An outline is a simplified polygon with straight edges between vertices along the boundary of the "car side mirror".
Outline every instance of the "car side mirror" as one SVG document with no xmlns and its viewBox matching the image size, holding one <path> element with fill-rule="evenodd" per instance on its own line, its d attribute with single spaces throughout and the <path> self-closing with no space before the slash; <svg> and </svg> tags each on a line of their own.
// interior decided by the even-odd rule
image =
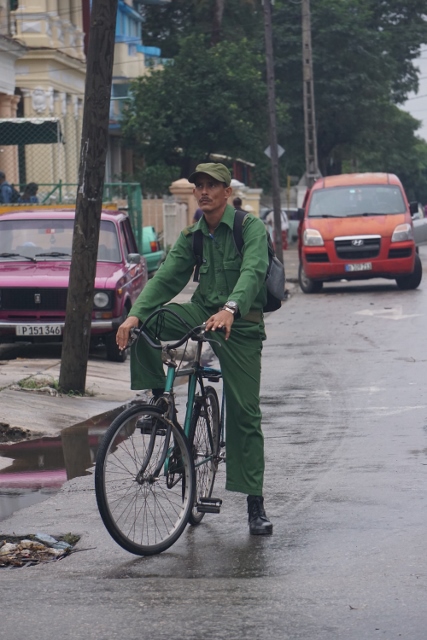
<svg viewBox="0 0 427 640">
<path fill-rule="evenodd" d="M 297 218 L 299 221 L 303 220 L 305 211 L 304 208 L 298 208 L 297 214 Z"/>
<path fill-rule="evenodd" d="M 139 264 L 141 260 L 141 257 L 139 253 L 129 253 L 128 256 L 128 262 L 131 264 Z"/>
<path fill-rule="evenodd" d="M 418 202 L 414 201 L 416 202 L 412 202 L 409 204 L 410 212 L 412 216 L 417 213 L 418 213 Z"/>
</svg>

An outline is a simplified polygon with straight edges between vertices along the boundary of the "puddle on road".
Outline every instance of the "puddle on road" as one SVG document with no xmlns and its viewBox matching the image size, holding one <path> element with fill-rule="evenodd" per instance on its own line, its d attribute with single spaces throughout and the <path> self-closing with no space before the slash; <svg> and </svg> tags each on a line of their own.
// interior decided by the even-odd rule
<svg viewBox="0 0 427 640">
<path fill-rule="evenodd" d="M 34 438 L 10 444 L 0 443 L 0 521 L 4 520 L 15 511 L 46 500 L 57 492 L 66 481 L 81 476 L 87 475 L 90 468 L 94 466 L 98 449 L 106 430 L 114 419 L 125 408 L 123 406 L 63 430 L 59 436 Z M 206 366 L 218 366 L 216 359 L 210 351 L 202 355 L 202 363 Z M 187 376 L 176 380 L 176 386 L 185 385 L 188 380 Z"/>
<path fill-rule="evenodd" d="M 106 430 L 114 419 L 124 408 L 119 408 L 65 429 L 56 437 L 41 437 L 9 444 L 0 444 L 0 521 L 5 519 L 18 510 L 47 499 L 56 493 L 67 480 L 88 474 L 88 470 L 94 465 L 99 445 Z"/>
</svg>

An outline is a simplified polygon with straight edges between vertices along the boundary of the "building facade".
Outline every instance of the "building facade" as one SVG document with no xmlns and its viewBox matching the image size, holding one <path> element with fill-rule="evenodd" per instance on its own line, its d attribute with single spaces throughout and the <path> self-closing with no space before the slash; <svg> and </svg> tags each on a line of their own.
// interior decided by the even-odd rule
<svg viewBox="0 0 427 640">
<path fill-rule="evenodd" d="M 164 4 L 166 0 L 147 0 L 143 1 L 119 0 L 116 27 L 112 90 L 110 111 L 109 144 L 106 167 L 106 182 L 118 182 L 133 172 L 132 159 L 130 151 L 123 148 L 121 144 L 121 132 L 120 121 L 124 103 L 128 97 L 132 80 L 147 73 L 152 68 L 161 64 L 161 49 L 143 46 L 143 18 L 139 9 L 143 4 Z"/>
<path fill-rule="evenodd" d="M 57 199 L 59 191 L 53 185 L 60 185 L 62 199 L 74 199 L 78 177 L 86 69 L 86 55 L 89 35 L 91 0 L 0 0 L 0 124 L 7 125 L 4 119 L 16 119 L 14 132 L 0 127 L 0 170 L 4 171 L 9 181 L 21 187 L 29 181 L 39 183 L 39 192 L 43 199 L 49 194 L 52 200 Z M 148 72 L 152 66 L 159 63 L 160 49 L 143 47 L 142 38 L 143 19 L 139 7 L 146 2 L 137 0 L 119 0 L 118 6 L 106 173 L 106 182 L 118 182 L 131 172 L 131 160 L 121 145 L 120 119 L 124 100 L 128 97 L 130 84 L 133 79 Z M 56 140 L 52 139 L 52 127 L 48 136 L 44 139 L 36 125 L 49 120 L 57 132 Z M 35 134 L 29 139 L 22 126 L 22 140 L 17 125 L 23 119 L 33 121 Z M 144 0 L 155 4 L 171 0 Z M 11 136 L 3 136 L 4 131 Z"/>
</svg>

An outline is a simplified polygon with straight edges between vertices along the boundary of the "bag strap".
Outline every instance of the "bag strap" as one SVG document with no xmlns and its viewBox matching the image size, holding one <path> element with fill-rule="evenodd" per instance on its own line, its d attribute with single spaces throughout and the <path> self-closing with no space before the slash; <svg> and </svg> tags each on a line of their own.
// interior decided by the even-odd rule
<svg viewBox="0 0 427 640">
<path fill-rule="evenodd" d="M 242 255 L 242 251 L 244 243 L 243 236 L 243 225 L 245 220 L 248 215 L 245 211 L 239 210 L 235 210 L 235 215 L 233 227 L 233 238 L 236 249 L 240 256 Z"/>
<path fill-rule="evenodd" d="M 233 237 L 236 249 L 240 256 L 242 256 L 242 251 L 244 243 L 243 236 L 243 225 L 245 220 L 248 215 L 247 213 L 241 210 L 235 210 L 235 216 L 233 228 Z M 271 269 L 273 258 L 275 256 L 275 252 L 271 238 L 267 228 L 266 231 L 267 240 L 268 248 L 268 264 L 266 276 L 266 280 L 269 277 Z"/>
<path fill-rule="evenodd" d="M 241 256 L 242 254 L 242 250 L 244 245 L 243 234 L 243 225 L 245 220 L 248 215 L 247 213 L 241 210 L 235 210 L 235 216 L 233 228 L 233 237 L 236 249 Z M 276 254 L 274 249 L 270 235 L 267 229 L 266 230 L 267 241 L 268 245 L 269 259 Z"/>
<path fill-rule="evenodd" d="M 199 282 L 199 274 L 200 268 L 203 262 L 203 234 L 201 230 L 197 229 L 192 236 L 192 249 L 196 259 L 196 264 L 193 278 L 193 282 Z"/>
</svg>

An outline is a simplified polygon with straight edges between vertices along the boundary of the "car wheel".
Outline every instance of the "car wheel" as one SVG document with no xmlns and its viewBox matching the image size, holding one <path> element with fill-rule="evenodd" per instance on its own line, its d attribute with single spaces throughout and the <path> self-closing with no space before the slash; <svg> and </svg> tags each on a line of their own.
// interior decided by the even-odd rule
<svg viewBox="0 0 427 640">
<path fill-rule="evenodd" d="M 109 361 L 118 362 L 125 362 L 127 358 L 127 349 L 120 351 L 116 343 L 116 331 L 114 333 L 107 335 L 105 339 L 105 342 L 107 358 Z"/>
<path fill-rule="evenodd" d="M 396 278 L 396 282 L 398 287 L 403 290 L 407 290 L 416 289 L 419 285 L 422 279 L 422 264 L 420 258 L 418 254 L 415 254 L 415 260 L 414 269 L 412 273 L 408 275 L 400 276 Z"/>
<path fill-rule="evenodd" d="M 302 263 L 300 263 L 299 268 L 298 278 L 300 287 L 303 292 L 307 294 L 315 293 L 320 292 L 323 286 L 323 282 L 321 281 L 313 280 L 307 276 L 303 268 Z"/>
</svg>

